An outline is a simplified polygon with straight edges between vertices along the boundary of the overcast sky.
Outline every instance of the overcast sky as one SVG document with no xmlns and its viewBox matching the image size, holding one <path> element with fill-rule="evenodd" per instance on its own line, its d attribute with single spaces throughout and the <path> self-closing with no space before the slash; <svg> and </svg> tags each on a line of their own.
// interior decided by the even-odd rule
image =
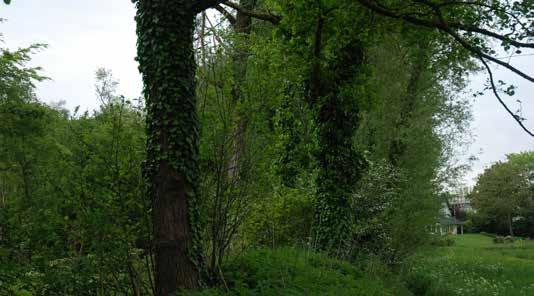
<svg viewBox="0 0 534 296">
<path fill-rule="evenodd" d="M 111 70 L 120 83 L 119 92 L 128 97 L 139 97 L 141 90 L 141 81 L 134 58 L 136 53 L 135 16 L 134 5 L 128 0 L 101 0 L 83 1 L 61 0 L 13 0 L 10 6 L 0 5 L 0 17 L 9 20 L 0 26 L 6 45 L 11 48 L 30 45 L 32 43 L 47 43 L 50 47 L 34 56 L 33 65 L 43 66 L 45 75 L 53 79 L 38 84 L 37 93 L 40 99 L 46 102 L 65 100 L 69 109 L 80 106 L 82 110 L 90 110 L 99 106 L 94 91 L 94 74 L 97 68 L 104 67 Z M 534 139 L 524 133 L 498 103 L 496 99 L 488 93 L 473 102 L 474 121 L 472 127 L 476 140 L 470 148 L 471 153 L 480 157 L 465 180 L 472 185 L 474 177 L 488 165 L 495 161 L 504 159 L 506 154 L 528 150 L 534 150 Z M 523 116 L 529 119 L 526 123 L 534 130 L 534 86 L 524 80 L 518 79 L 504 70 L 496 67 L 497 78 L 519 85 L 519 92 L 514 98 L 509 100 L 515 110 L 519 107 L 513 102 L 519 98 L 523 100 Z M 513 64 L 534 76 L 534 56 L 511 58 Z M 482 74 L 472 78 L 471 89 L 475 91 L 482 89 L 486 78 Z"/>
</svg>

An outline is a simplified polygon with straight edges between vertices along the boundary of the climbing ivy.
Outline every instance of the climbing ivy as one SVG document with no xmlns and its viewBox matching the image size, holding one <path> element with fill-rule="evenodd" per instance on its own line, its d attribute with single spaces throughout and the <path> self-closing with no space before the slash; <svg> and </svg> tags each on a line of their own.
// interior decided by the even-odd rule
<svg viewBox="0 0 534 296">
<path fill-rule="evenodd" d="M 317 120 L 319 149 L 317 158 L 319 165 L 317 181 L 316 239 L 319 248 L 341 255 L 344 248 L 344 244 L 349 239 L 351 223 L 351 217 L 349 201 L 362 170 L 364 162 L 362 154 L 356 150 L 353 144 L 353 137 L 359 126 L 358 114 L 359 110 L 357 102 L 354 96 L 363 95 L 361 90 L 357 90 L 352 86 L 364 84 L 359 77 L 362 70 L 363 54 L 360 43 L 355 40 L 339 51 L 338 60 L 326 71 L 328 79 L 323 81 L 322 94 L 319 99 Z"/>
<path fill-rule="evenodd" d="M 138 60 L 144 83 L 147 113 L 147 159 L 143 169 L 145 179 L 147 186 L 147 196 L 152 199 L 152 210 L 156 266 L 156 288 L 159 295 L 165 295 L 183 287 L 188 288 L 198 286 L 203 265 L 201 254 L 201 228 L 199 205 L 197 190 L 199 173 L 198 168 L 199 126 L 196 110 L 195 83 L 195 65 L 193 47 L 193 37 L 195 13 L 191 8 L 191 1 L 179 0 L 140 0 L 135 2 L 137 9 Z"/>
<path fill-rule="evenodd" d="M 314 19 L 315 25 L 311 26 L 314 35 L 312 45 L 307 49 L 313 51 L 313 56 L 309 57 L 310 77 L 308 84 L 308 101 L 313 109 L 317 128 L 318 150 L 316 156 L 318 171 L 316 182 L 316 210 L 314 226 L 314 243 L 317 248 L 342 257 L 346 251 L 345 244 L 350 240 L 351 224 L 350 200 L 365 163 L 362 153 L 352 144 L 360 123 L 359 115 L 361 102 L 366 101 L 365 97 L 369 95 L 366 89 L 366 80 L 368 76 L 365 58 L 365 49 L 370 38 L 369 32 L 360 28 L 368 28 L 369 18 L 360 10 L 356 10 L 349 2 L 339 6 L 321 6 L 316 9 Z"/>
</svg>

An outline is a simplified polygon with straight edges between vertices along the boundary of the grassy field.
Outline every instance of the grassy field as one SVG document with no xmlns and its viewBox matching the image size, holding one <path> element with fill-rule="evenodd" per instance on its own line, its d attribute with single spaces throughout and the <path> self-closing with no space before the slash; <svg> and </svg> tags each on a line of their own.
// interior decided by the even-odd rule
<svg viewBox="0 0 534 296">
<path fill-rule="evenodd" d="M 534 296 L 534 241 L 518 241 L 514 243 L 498 244 L 493 243 L 492 238 L 487 236 L 475 234 L 468 234 L 461 236 L 456 236 L 454 246 L 448 247 L 441 247 L 422 251 L 408 263 L 403 273 L 408 286 L 415 295 L 502 295 L 510 296 L 517 295 Z"/>
<path fill-rule="evenodd" d="M 408 295 L 449 296 L 453 295 L 486 296 L 494 295 L 511 296 L 517 295 L 526 296 L 534 296 L 534 241 L 516 241 L 515 243 L 495 244 L 489 236 L 468 234 L 454 237 L 455 245 L 448 247 L 434 247 L 420 251 L 406 263 L 402 269 L 392 272 L 380 265 L 363 267 L 332 259 L 320 254 L 297 249 L 281 249 L 273 250 L 265 249 L 248 251 L 225 267 L 226 286 L 202 291 L 193 295 L 200 296 L 257 295 L 330 295 L 338 296 L 349 295 L 403 296 Z"/>
</svg>

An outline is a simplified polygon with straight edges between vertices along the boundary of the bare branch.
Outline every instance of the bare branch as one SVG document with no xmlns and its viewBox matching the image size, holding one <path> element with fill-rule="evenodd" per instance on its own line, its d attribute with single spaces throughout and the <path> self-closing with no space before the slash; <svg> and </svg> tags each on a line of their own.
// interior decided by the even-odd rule
<svg viewBox="0 0 534 296">
<path fill-rule="evenodd" d="M 490 84 L 492 89 L 493 93 L 500 103 L 505 109 L 514 119 L 520 126 L 523 130 L 531 136 L 534 137 L 534 133 L 527 128 L 523 123 L 522 119 L 510 110 L 509 108 L 504 102 L 498 93 L 494 80 L 492 71 L 487 62 L 482 58 L 480 58 L 480 60 L 483 64 L 488 72 Z"/>
</svg>

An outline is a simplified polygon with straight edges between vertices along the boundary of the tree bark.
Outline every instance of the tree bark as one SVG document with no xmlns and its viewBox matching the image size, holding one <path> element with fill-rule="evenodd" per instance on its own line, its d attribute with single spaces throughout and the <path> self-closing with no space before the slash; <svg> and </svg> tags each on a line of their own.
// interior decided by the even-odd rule
<svg viewBox="0 0 534 296">
<path fill-rule="evenodd" d="M 140 71 L 143 77 L 147 112 L 147 159 L 142 170 L 147 184 L 147 194 L 152 200 L 153 241 L 155 252 L 155 282 L 157 295 L 169 295 L 182 288 L 197 288 L 200 283 L 200 275 L 203 265 L 201 254 L 199 216 L 197 195 L 198 173 L 199 125 L 197 118 L 195 88 L 195 67 L 193 44 L 194 21 L 196 12 L 192 7 L 194 1 L 178 0 L 140 0 L 136 2 L 137 10 L 138 58 Z"/>
<path fill-rule="evenodd" d="M 233 106 L 235 107 L 243 98 L 242 84 L 245 82 L 247 73 L 247 62 L 248 54 L 247 45 L 236 44 L 233 55 L 233 66 L 232 64 L 234 82 L 232 86 L 232 96 Z M 246 147 L 244 136 L 245 136 L 247 121 L 246 114 L 240 111 L 237 115 L 237 121 L 234 144 L 234 150 L 230 162 L 230 177 L 233 179 L 238 178 L 240 161 Z M 238 35 L 237 38 L 243 38 L 245 43 L 246 42 L 251 31 L 252 19 L 248 14 L 238 10 L 233 27 L 236 34 Z M 253 10 L 257 0 L 242 0 L 239 5 L 247 10 Z"/>
<path fill-rule="evenodd" d="M 251 31 L 252 25 L 252 17 L 239 9 L 235 18 L 229 14 L 225 15 L 231 23 L 234 31 L 236 40 L 232 54 L 232 70 L 233 82 L 231 92 L 231 107 L 233 111 L 238 108 L 239 104 L 245 99 L 243 93 L 243 85 L 246 81 L 247 69 L 247 61 L 249 53 L 248 43 L 248 37 Z M 235 128 L 232 148 L 229 160 L 224 164 L 226 169 L 227 177 L 223 178 L 230 190 L 231 194 L 235 194 L 235 188 L 243 187 L 243 183 L 248 181 L 242 180 L 243 174 L 243 157 L 246 148 L 246 144 L 245 134 L 247 129 L 248 115 L 242 110 L 236 110 L 235 117 Z M 226 242 L 232 241 L 233 231 L 227 231 L 229 220 L 230 213 L 228 207 L 216 206 L 211 229 L 211 255 L 209 269 L 212 275 L 218 276 L 222 262 L 228 245 Z M 250 12 L 256 6 L 256 0 L 241 0 L 239 6 Z M 221 192 L 217 191 L 217 200 L 222 201 L 227 192 Z M 227 198 L 237 198 L 234 196 Z"/>
<path fill-rule="evenodd" d="M 512 219 L 511 214 L 508 214 L 507 220 L 509 229 L 509 235 L 513 237 L 514 236 L 513 227 Z"/>
</svg>

